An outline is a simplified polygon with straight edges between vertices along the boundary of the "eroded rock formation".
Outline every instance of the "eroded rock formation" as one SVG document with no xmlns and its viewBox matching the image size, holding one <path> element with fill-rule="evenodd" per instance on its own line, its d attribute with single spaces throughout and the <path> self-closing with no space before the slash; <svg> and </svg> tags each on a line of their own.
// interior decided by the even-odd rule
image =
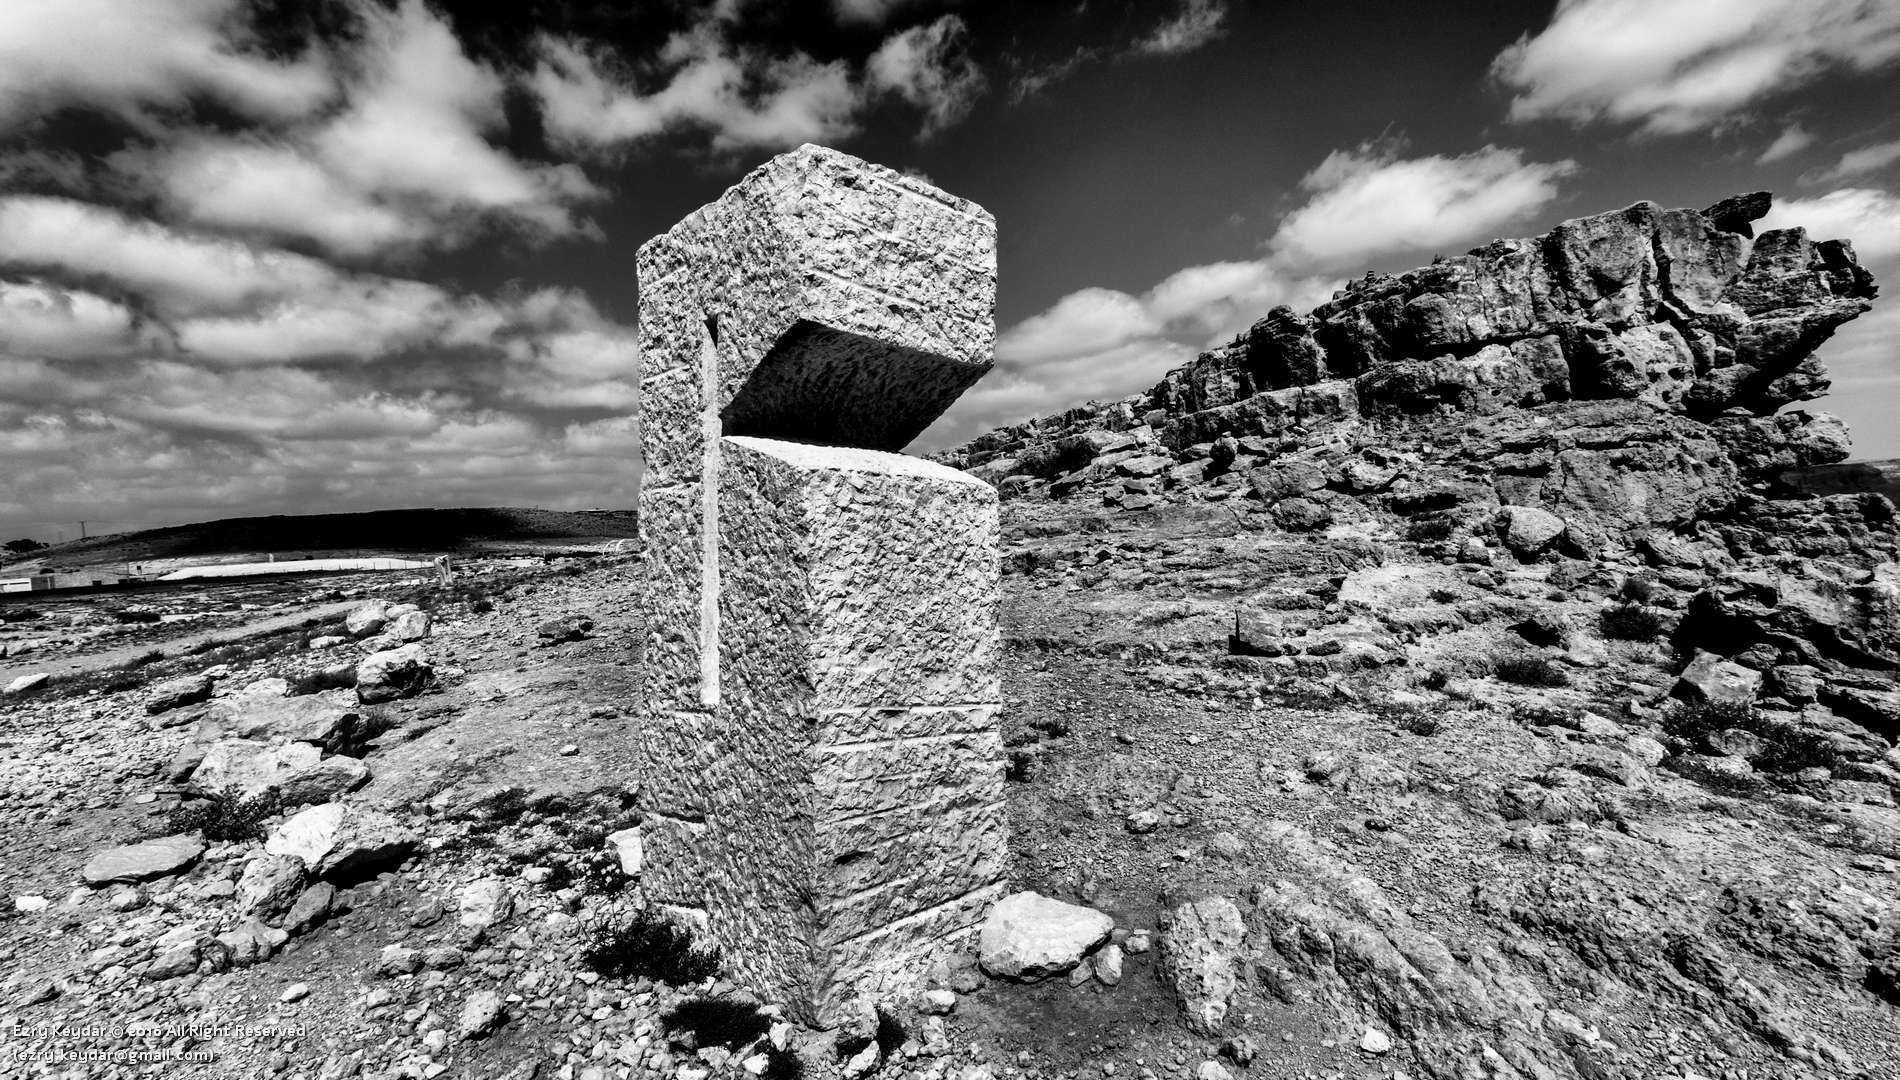
<svg viewBox="0 0 1900 1080">
<path fill-rule="evenodd" d="M 1587 551 L 1746 506 L 1750 489 L 1770 485 L 1779 471 L 1841 461 L 1849 452 L 1846 428 L 1833 416 L 1780 409 L 1824 394 L 1829 382 L 1814 350 L 1840 326 L 1868 309 L 1877 289 L 1847 240 L 1812 241 L 1799 227 L 1749 235 L 1771 200 L 1760 192 L 1697 211 L 1648 203 L 1564 222 L 1541 238 L 1500 240 L 1398 276 L 1367 274 L 1306 315 L 1277 307 L 1236 340 L 1176 369 L 1145 393 L 1003 428 L 938 455 L 942 461 L 978 472 L 1011 496 L 1092 497 L 1114 508 L 1144 509 L 1169 496 L 1259 499 L 1287 529 L 1317 529 L 1356 512 L 1343 496 L 1409 515 L 1471 506 L 1537 507 L 1564 520 L 1563 543 Z"/>
</svg>

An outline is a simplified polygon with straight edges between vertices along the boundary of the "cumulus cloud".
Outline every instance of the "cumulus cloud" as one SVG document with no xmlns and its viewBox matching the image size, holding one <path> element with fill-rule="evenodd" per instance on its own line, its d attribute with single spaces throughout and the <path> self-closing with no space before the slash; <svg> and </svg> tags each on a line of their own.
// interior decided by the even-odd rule
<svg viewBox="0 0 1900 1080">
<path fill-rule="evenodd" d="M 1514 93 L 1509 117 L 1519 121 L 1553 117 L 1578 123 L 1601 120 L 1634 125 L 1651 134 L 1676 134 L 1705 129 L 1776 95 L 1800 87 L 1831 71 L 1870 72 L 1900 60 L 1900 5 L 1862 0 L 1560 0 L 1547 28 L 1521 38 L 1494 59 L 1493 74 Z"/>
<path fill-rule="evenodd" d="M 1813 198 L 1777 199 L 1769 213 L 1757 226 L 1762 229 L 1805 227 L 1812 238 L 1819 239 L 1844 238 L 1852 240 L 1861 263 L 1892 271 L 1900 271 L 1900 258 L 1900 195 L 1882 189 L 1851 187 L 1835 190 Z"/>
<path fill-rule="evenodd" d="M 599 50 L 569 39 L 544 36 L 537 41 L 538 60 L 527 83 L 541 106 L 544 124 L 553 142 L 572 152 L 608 152 L 676 128 L 708 131 L 715 149 L 770 148 L 834 139 L 853 131 L 862 93 L 844 62 L 819 63 L 803 53 L 773 58 L 733 47 L 719 27 L 709 22 L 673 36 L 659 54 L 659 66 L 668 73 L 664 86 L 648 94 L 637 90 L 630 74 Z"/>
<path fill-rule="evenodd" d="M 249 46 L 244 0 L 12 0 L 0 5 L 0 126 L 18 126 L 66 106 L 89 106 L 140 124 L 153 123 L 153 110 L 175 108 L 202 97 L 255 118 L 283 120 L 305 116 L 328 100 L 336 88 L 326 57 L 314 50 L 289 59 L 267 56 Z"/>
<path fill-rule="evenodd" d="M 838 22 L 874 25 L 880 25 L 889 19 L 898 9 L 908 6 L 914 0 L 832 0 L 832 10 Z"/>
<path fill-rule="evenodd" d="M 110 357 L 146 345 L 138 331 L 139 317 L 123 304 L 81 290 L 65 288 L 41 281 L 31 280 L 14 282 L 0 281 L 0 352 L 35 355 L 55 359 Z"/>
<path fill-rule="evenodd" d="M 237 241 L 177 231 L 103 206 L 62 198 L 38 196 L 0 196 L 0 264 L 24 270 L 49 269 L 80 280 L 101 281 L 141 297 L 166 314 L 181 316 L 248 310 L 265 301 L 328 290 L 340 275 L 320 260 L 280 251 L 258 250 Z"/>
<path fill-rule="evenodd" d="M 1318 268 L 1346 269 L 1390 253 L 1431 251 L 1486 235 L 1523 221 L 1555 200 L 1561 180 L 1577 171 L 1573 160 L 1543 163 L 1527 161 L 1520 150 L 1488 146 L 1466 154 L 1400 159 L 1391 145 L 1364 144 L 1356 148 L 1333 152 L 1301 182 L 1310 200 L 1283 219 L 1270 243 L 1286 261 Z"/>
<path fill-rule="evenodd" d="M 1277 304 L 1308 308 L 1329 296 L 1337 283 L 1331 278 L 1300 276 L 1270 257 L 1183 268 L 1140 295 L 1098 287 L 1067 294 L 1046 310 L 1007 329 L 996 343 L 997 370 L 961 399 L 918 441 L 924 447 L 950 445 L 1004 423 L 1089 400 L 1113 400 L 1138 392 L 1209 345 L 1232 337 Z"/>
<path fill-rule="evenodd" d="M 633 330 L 602 316 L 582 294 L 565 289 L 513 290 L 489 297 L 457 294 L 436 284 L 344 271 L 308 257 L 173 229 L 70 199 L 0 198 L 0 267 L 48 275 L 0 281 L 0 451 L 8 462 L 8 483 L 0 487 L 0 520 L 116 517 L 130 523 L 254 513 L 502 501 L 553 506 L 631 502 L 630 421 L 637 344 Z"/>
<path fill-rule="evenodd" d="M 571 288 L 470 294 L 449 285 L 350 269 L 300 251 L 365 258 L 443 247 L 501 225 L 535 240 L 589 233 L 576 209 L 602 195 L 577 167 L 532 161 L 508 151 L 506 103 L 522 77 L 474 59 L 424 0 L 354 4 L 354 27 L 332 45 L 267 56 L 251 48 L 244 5 L 224 0 L 80 0 L 59 6 L 24 0 L 0 10 L 0 125 L 22 125 L 58 109 L 79 106 L 126 122 L 127 148 L 100 163 L 54 148 L 13 149 L 0 157 L 0 347 L 0 521 L 118 518 L 125 526 L 253 513 L 459 504 L 626 505 L 633 501 L 636 335 Z M 739 134 L 800 107 L 795 94 L 743 117 L 713 118 Z M 196 105 L 216 104 L 224 122 L 199 127 Z M 135 202 L 140 213 L 90 199 Z"/>
<path fill-rule="evenodd" d="M 1797 123 L 1783 130 L 1764 150 L 1756 160 L 1756 164 L 1765 165 L 1793 156 L 1810 146 L 1815 140 L 1814 136 Z"/>
<path fill-rule="evenodd" d="M 1809 178 L 1816 182 L 1839 181 L 1883 170 L 1900 160 L 1900 139 L 1870 144 L 1845 153 L 1834 165 Z"/>
<path fill-rule="evenodd" d="M 1134 52 L 1162 55 L 1178 55 L 1194 51 L 1214 41 L 1223 34 L 1228 13 L 1226 0 L 1180 0 L 1176 14 L 1134 43 Z"/>
<path fill-rule="evenodd" d="M 964 50 L 968 32 L 962 18 L 948 14 L 927 25 L 914 27 L 888 38 L 866 63 L 866 78 L 873 89 L 892 93 L 922 110 L 926 122 L 920 134 L 925 138 L 965 118 L 986 83 L 981 71 Z"/>
<path fill-rule="evenodd" d="M 527 163 L 488 141 L 506 126 L 503 104 L 508 84 L 498 72 L 469 58 L 447 24 L 419 0 L 406 0 L 395 9 L 363 8 L 363 32 L 350 51 L 343 106 L 307 123 L 234 135 L 184 135 L 114 155 L 114 165 L 144 181 L 176 217 L 203 225 L 268 237 L 313 241 L 331 252 L 352 256 L 459 242 L 486 225 L 505 224 L 537 239 L 591 234 L 592 228 L 573 207 L 604 196 L 576 166 Z"/>
</svg>

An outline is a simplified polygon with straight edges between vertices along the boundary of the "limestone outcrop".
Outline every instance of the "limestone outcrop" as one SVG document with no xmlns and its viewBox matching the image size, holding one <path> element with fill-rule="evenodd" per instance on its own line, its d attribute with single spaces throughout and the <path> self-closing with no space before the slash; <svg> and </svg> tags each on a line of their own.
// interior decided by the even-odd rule
<svg viewBox="0 0 1900 1080">
<path fill-rule="evenodd" d="M 1698 211 L 1648 203 L 1567 221 L 1540 238 L 1500 240 L 1401 275 L 1367 274 L 1309 313 L 1276 307 L 1231 343 L 1204 353 L 1141 394 L 999 429 L 937 456 L 995 482 L 1004 497 L 1092 498 L 1113 509 L 1140 510 L 1180 498 L 1254 501 L 1287 531 L 1319 530 L 1357 513 L 1354 501 L 1409 516 L 1460 507 L 1528 507 L 1563 519 L 1562 546 L 1586 552 L 1739 507 L 1750 490 L 1772 490 L 1782 470 L 1812 469 L 1847 457 L 1848 433 L 1834 416 L 1782 409 L 1821 396 L 1830 384 L 1815 351 L 1838 327 L 1868 310 L 1877 288 L 1847 240 L 1814 241 L 1800 227 L 1750 235 L 1771 198 L 1756 192 Z"/>
</svg>

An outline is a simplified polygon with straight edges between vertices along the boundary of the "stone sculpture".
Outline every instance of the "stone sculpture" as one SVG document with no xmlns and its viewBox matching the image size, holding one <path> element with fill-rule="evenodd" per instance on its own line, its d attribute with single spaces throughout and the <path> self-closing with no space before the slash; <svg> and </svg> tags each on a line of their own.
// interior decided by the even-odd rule
<svg viewBox="0 0 1900 1080">
<path fill-rule="evenodd" d="M 1005 856 L 995 601 L 998 570 L 996 497 L 988 484 L 945 466 L 896 453 L 993 365 L 995 222 L 985 210 L 912 178 L 809 144 L 772 160 L 639 251 L 643 481 L 638 505 L 649 604 L 641 656 L 649 713 L 643 721 L 643 893 L 722 951 L 729 976 L 825 1027 L 911 990 L 943 947 L 961 947 L 999 891 Z"/>
</svg>

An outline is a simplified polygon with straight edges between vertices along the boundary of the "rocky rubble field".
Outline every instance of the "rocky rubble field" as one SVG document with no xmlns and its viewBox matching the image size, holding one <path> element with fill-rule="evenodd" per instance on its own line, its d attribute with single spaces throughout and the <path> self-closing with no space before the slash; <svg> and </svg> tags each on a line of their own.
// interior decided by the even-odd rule
<svg viewBox="0 0 1900 1080">
<path fill-rule="evenodd" d="M 1825 416 L 1780 411 L 1825 382 L 1811 349 L 1873 296 L 1848 246 L 1745 231 L 1767 204 L 1743 198 L 1698 213 L 1639 206 L 1353 288 L 1311 317 L 1283 313 L 1136 398 L 1001 432 L 945 455 L 992 478 L 1004 494 L 1004 677 L 1012 888 L 968 950 L 944 955 L 916 1000 L 884 1002 L 838 1032 L 807 1031 L 722 978 L 719 963 L 639 907 L 641 801 L 625 727 L 637 720 L 637 563 L 618 557 L 559 565 L 474 593 L 369 598 L 295 647 L 202 670 L 189 657 L 151 665 L 137 686 L 57 679 L 0 701 L 0 1059 L 24 1076 L 553 1077 L 1230 1078 L 1824 1078 L 1900 1076 L 1900 570 L 1894 506 L 1881 495 L 1802 496 L 1778 484 L 1779 470 L 1839 460 L 1846 434 Z M 27 1061 L 19 1050 L 200 1055 L 149 1063 Z"/>
</svg>

